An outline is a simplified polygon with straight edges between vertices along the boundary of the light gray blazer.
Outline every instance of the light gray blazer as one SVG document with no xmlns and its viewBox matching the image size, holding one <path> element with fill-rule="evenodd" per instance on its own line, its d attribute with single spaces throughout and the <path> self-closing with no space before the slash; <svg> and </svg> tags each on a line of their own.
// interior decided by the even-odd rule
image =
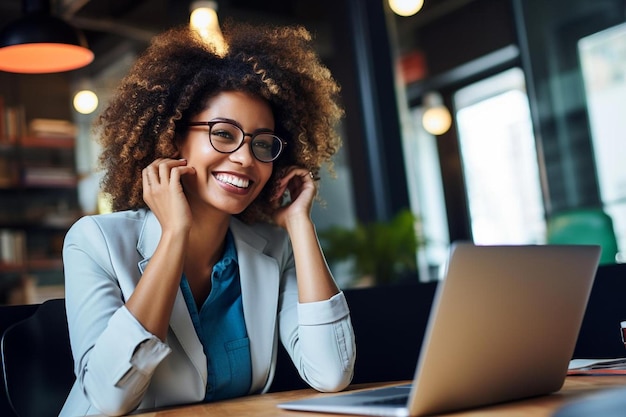
<svg viewBox="0 0 626 417">
<path fill-rule="evenodd" d="M 134 410 L 197 402 L 204 400 L 207 378 L 207 361 L 180 289 L 177 295 L 171 318 L 167 339 L 163 342 L 144 328 L 124 306 L 137 284 L 159 241 L 161 230 L 159 222 L 149 209 L 83 217 L 67 232 L 63 251 L 68 322 L 77 378 L 60 416 L 82 416 L 92 414 L 122 415 Z M 267 391 L 273 378 L 279 336 L 304 380 L 319 391 L 339 391 L 351 382 L 355 357 L 354 336 L 347 305 L 342 292 L 325 301 L 300 304 L 298 300 L 294 259 L 287 233 L 278 227 L 265 224 L 249 226 L 233 218 L 231 224 L 238 255 L 244 315 L 249 339 L 252 367 L 252 383 L 250 394 Z"/>
</svg>

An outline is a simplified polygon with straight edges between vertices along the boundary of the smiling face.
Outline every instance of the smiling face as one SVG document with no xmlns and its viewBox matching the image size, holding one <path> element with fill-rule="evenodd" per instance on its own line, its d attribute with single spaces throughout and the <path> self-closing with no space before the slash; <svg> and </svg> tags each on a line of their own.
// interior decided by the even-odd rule
<svg viewBox="0 0 626 417">
<path fill-rule="evenodd" d="M 209 126 L 191 126 L 185 136 L 180 147 L 180 157 L 186 159 L 189 166 L 195 167 L 196 176 L 183 176 L 182 181 L 184 189 L 192 210 L 214 210 L 227 214 L 238 214 L 248 207 L 259 194 L 272 174 L 273 163 L 264 163 L 255 158 L 250 149 L 250 136 L 246 136 L 243 145 L 233 153 L 221 153 L 215 150 L 209 141 Z M 274 131 L 274 118 L 269 104 L 261 99 L 242 92 L 227 91 L 220 93 L 208 100 L 205 110 L 192 118 L 191 122 L 203 122 L 218 119 L 228 119 L 238 124 L 244 132 Z"/>
</svg>

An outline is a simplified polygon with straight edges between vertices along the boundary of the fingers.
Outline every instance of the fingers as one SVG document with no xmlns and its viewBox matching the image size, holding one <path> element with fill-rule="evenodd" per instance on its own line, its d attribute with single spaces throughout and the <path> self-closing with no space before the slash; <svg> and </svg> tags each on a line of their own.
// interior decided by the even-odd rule
<svg viewBox="0 0 626 417">
<path fill-rule="evenodd" d="M 142 171 L 143 197 L 144 201 L 157 218 L 163 230 L 187 230 L 191 223 L 191 215 L 190 208 L 185 195 L 181 181 L 181 176 L 195 174 L 195 169 L 187 165 L 187 161 L 183 159 L 158 158 Z"/>
<path fill-rule="evenodd" d="M 142 178 L 144 186 L 151 187 L 161 185 L 174 184 L 178 184 L 181 176 L 187 174 L 195 172 L 194 168 L 187 166 L 187 161 L 184 159 L 177 159 L 159 158 L 142 170 Z"/>
<path fill-rule="evenodd" d="M 300 201 L 305 202 L 314 199 L 318 192 L 317 183 L 318 177 L 308 170 L 304 168 L 293 166 L 286 170 L 282 177 L 278 182 L 276 191 L 272 199 L 273 202 L 279 202 L 279 206 L 284 206 L 286 202 L 292 203 L 301 196 L 305 197 Z M 285 195 L 288 195 L 287 200 L 285 200 Z"/>
<path fill-rule="evenodd" d="M 187 161 L 183 159 L 179 159 L 159 158 L 142 170 L 143 198 L 150 208 L 156 207 L 156 201 L 169 198 L 168 196 L 179 196 L 183 194 L 181 180 L 181 176 L 195 173 L 195 169 L 187 165 Z"/>
<path fill-rule="evenodd" d="M 290 192 L 302 187 L 305 182 L 309 182 L 313 185 L 314 176 L 311 172 L 303 168 L 293 166 L 288 168 L 280 179 L 275 193 L 272 200 L 278 200 L 282 198 L 288 188 L 289 188 Z"/>
<path fill-rule="evenodd" d="M 298 177 L 303 183 L 308 182 L 314 182 L 320 180 L 319 176 L 316 176 L 313 172 L 309 171 L 304 168 L 296 167 L 290 167 L 280 181 L 281 186 L 289 183 L 293 178 Z"/>
</svg>

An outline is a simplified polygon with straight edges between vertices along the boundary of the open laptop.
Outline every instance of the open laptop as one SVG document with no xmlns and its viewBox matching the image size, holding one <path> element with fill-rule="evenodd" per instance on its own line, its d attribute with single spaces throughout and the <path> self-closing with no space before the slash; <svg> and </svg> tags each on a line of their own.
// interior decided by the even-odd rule
<svg viewBox="0 0 626 417">
<path fill-rule="evenodd" d="M 600 246 L 589 245 L 477 246 L 467 243 L 457 243 L 452 245 L 446 273 L 436 292 L 412 384 L 318 396 L 279 404 L 280 409 L 380 416 L 419 416 L 436 414 L 547 394 L 557 391 L 562 387 L 574 349 L 599 261 Z"/>
</svg>

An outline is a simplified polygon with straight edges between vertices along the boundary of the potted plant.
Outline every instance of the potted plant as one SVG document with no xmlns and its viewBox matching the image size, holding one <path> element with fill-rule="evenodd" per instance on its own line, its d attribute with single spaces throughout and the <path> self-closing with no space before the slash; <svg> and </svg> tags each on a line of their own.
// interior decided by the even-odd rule
<svg viewBox="0 0 626 417">
<path fill-rule="evenodd" d="M 349 261 L 355 280 L 371 280 L 375 284 L 389 284 L 416 272 L 417 268 L 417 260 L 416 253 L 418 248 L 423 242 L 417 231 L 418 221 L 410 210 L 401 210 L 390 221 L 377 221 L 364 224 L 358 222 L 354 228 L 347 228 L 339 226 L 333 226 L 319 233 L 321 243 L 327 258 L 330 263 Z"/>
</svg>

